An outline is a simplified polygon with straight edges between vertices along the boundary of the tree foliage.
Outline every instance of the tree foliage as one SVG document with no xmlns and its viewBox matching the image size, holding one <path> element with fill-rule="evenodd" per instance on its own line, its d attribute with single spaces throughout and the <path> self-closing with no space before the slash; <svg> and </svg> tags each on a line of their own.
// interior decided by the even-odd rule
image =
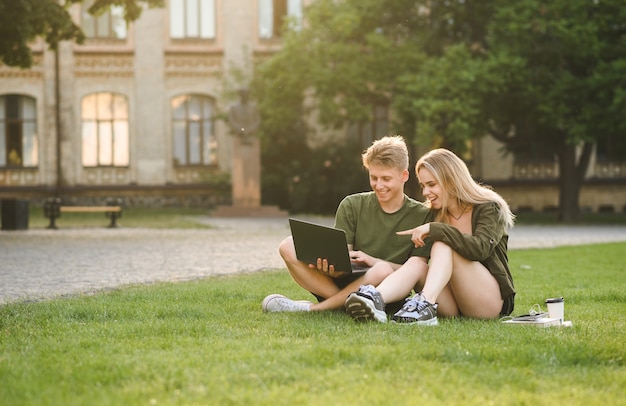
<svg viewBox="0 0 626 406">
<path fill-rule="evenodd" d="M 506 150 L 517 157 L 557 159 L 560 171 L 561 219 L 574 220 L 578 213 L 578 196 L 594 143 L 610 138 L 625 153 L 626 77 L 626 10 L 622 0 L 517 0 L 513 2 L 506 0 L 316 0 L 306 11 L 306 24 L 301 30 L 288 32 L 284 50 L 258 69 L 258 87 L 267 99 L 263 106 L 264 117 L 271 122 L 277 116 L 282 117 L 270 131 L 281 134 L 279 129 L 298 121 L 302 105 L 317 109 L 320 124 L 336 129 L 347 123 L 367 119 L 373 103 L 389 103 L 396 119 L 394 128 L 421 148 L 444 146 L 462 154 L 469 139 L 489 134 L 503 143 Z M 291 102 L 287 105 L 273 99 L 272 93 L 291 92 Z M 289 90 L 280 88 L 280 84 L 292 86 Z"/>
<path fill-rule="evenodd" d="M 80 28 L 71 18 L 68 9 L 73 3 L 81 3 L 83 0 L 0 0 L 0 61 L 6 65 L 27 68 L 32 65 L 32 57 L 30 45 L 36 38 L 43 37 L 47 43 L 52 49 L 56 49 L 59 43 L 66 40 L 80 43 L 84 42 L 84 35 Z M 142 9 L 142 3 L 152 6 L 163 6 L 163 0 L 96 0 L 88 11 L 96 16 L 105 11 L 112 5 L 123 6 L 125 11 L 125 18 L 128 22 L 136 20 L 140 16 Z"/>
</svg>

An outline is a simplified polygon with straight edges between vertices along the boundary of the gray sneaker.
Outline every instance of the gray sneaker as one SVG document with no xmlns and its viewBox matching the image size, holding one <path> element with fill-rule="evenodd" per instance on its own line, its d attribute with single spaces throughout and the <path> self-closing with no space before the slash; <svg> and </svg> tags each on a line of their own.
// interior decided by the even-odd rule
<svg viewBox="0 0 626 406">
<path fill-rule="evenodd" d="M 387 323 L 387 315 L 384 310 L 385 309 L 385 305 L 381 295 L 372 285 L 362 285 L 357 292 L 351 293 L 347 298 L 345 304 L 346 312 L 355 320 L 360 322 L 365 321 L 377 321 L 383 323 Z"/>
<path fill-rule="evenodd" d="M 392 317 L 392 322 L 399 323 L 408 323 L 422 325 L 434 326 L 438 325 L 437 314 L 437 309 L 438 305 L 429 303 L 421 294 L 416 294 L 411 298 L 407 299 L 401 310 L 395 313 Z"/>
<path fill-rule="evenodd" d="M 310 311 L 310 307 L 313 303 L 309 301 L 295 301 L 288 298 L 282 295 L 278 294 L 273 294 L 268 296 L 264 299 L 262 303 L 262 307 L 263 311 L 268 312 L 306 312 Z"/>
</svg>

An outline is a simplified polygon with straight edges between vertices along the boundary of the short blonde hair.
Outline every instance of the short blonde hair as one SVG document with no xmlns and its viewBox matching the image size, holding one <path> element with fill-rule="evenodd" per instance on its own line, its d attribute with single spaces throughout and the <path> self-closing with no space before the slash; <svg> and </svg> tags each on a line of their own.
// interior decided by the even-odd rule
<svg viewBox="0 0 626 406">
<path fill-rule="evenodd" d="M 362 153 L 362 161 L 365 168 L 369 169 L 371 165 L 381 166 L 389 168 L 395 168 L 401 170 L 408 170 L 409 162 L 408 150 L 404 140 L 401 136 L 395 135 L 397 136 L 386 136 L 373 142 L 373 144 L 366 150 Z"/>
<path fill-rule="evenodd" d="M 513 226 L 515 217 L 506 201 L 497 193 L 486 186 L 477 183 L 472 177 L 464 161 L 448 149 L 438 148 L 424 154 L 418 161 L 415 168 L 417 175 L 422 168 L 427 169 L 440 185 L 444 193 L 441 210 L 436 215 L 437 221 L 447 222 L 449 200 L 454 199 L 459 207 L 466 205 L 475 205 L 490 202 L 497 204 L 501 221 L 507 229 Z"/>
</svg>

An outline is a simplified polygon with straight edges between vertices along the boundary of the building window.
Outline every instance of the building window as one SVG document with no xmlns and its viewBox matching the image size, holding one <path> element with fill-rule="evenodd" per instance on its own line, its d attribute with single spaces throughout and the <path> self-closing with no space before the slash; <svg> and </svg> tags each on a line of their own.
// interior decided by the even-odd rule
<svg viewBox="0 0 626 406">
<path fill-rule="evenodd" d="M 534 143 L 523 148 L 520 148 L 514 151 L 514 160 L 515 164 L 553 164 L 555 161 L 555 156 L 551 149 L 544 145 L 538 143 Z"/>
<path fill-rule="evenodd" d="M 284 20 L 288 17 L 294 17 L 296 24 L 293 28 L 298 29 L 302 20 L 302 0 L 259 0 L 259 37 L 262 39 L 270 39 L 280 37 L 281 30 L 283 27 Z"/>
<path fill-rule="evenodd" d="M 182 95 L 172 99 L 171 104 L 173 128 L 174 160 L 174 166 L 213 165 L 217 164 L 217 141 L 214 134 L 213 121 L 214 104 L 212 99 L 206 96 L 198 95 Z"/>
<path fill-rule="evenodd" d="M 121 167 L 129 165 L 129 136 L 128 105 L 127 98 L 123 95 L 112 93 L 94 93 L 84 97 L 82 101 L 82 110 L 81 114 L 82 120 L 82 166 L 89 167 L 110 166 Z"/>
<path fill-rule="evenodd" d="M 82 29 L 87 38 L 112 39 L 125 39 L 127 36 L 127 24 L 124 18 L 124 9 L 120 6 L 110 6 L 110 9 L 98 16 L 91 15 L 88 11 L 90 7 L 94 4 L 95 0 L 85 0 L 82 9 Z"/>
<path fill-rule="evenodd" d="M 385 105 L 377 105 L 372 108 L 371 121 L 363 121 L 356 123 L 351 123 L 348 128 L 348 135 L 349 139 L 355 140 L 362 148 L 366 148 L 370 146 L 374 140 L 380 139 L 387 134 L 388 128 L 388 107 Z"/>
<path fill-rule="evenodd" d="M 36 121 L 36 100 L 30 97 L 12 94 L 0 96 L 0 167 L 36 167 L 38 164 L 38 143 Z"/>
<path fill-rule="evenodd" d="M 606 163 L 617 162 L 621 163 L 626 162 L 626 141 L 624 136 L 620 136 L 613 134 L 600 136 L 597 140 L 596 156 L 597 162 Z"/>
<path fill-rule="evenodd" d="M 172 39 L 215 39 L 216 35 L 215 0 L 170 0 L 170 35 Z"/>
</svg>

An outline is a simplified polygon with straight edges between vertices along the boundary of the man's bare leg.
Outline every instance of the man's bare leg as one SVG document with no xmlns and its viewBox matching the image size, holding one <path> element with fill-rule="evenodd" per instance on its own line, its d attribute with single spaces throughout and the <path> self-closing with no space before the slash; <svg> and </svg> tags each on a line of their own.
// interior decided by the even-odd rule
<svg viewBox="0 0 626 406">
<path fill-rule="evenodd" d="M 316 269 L 297 259 L 293 242 L 292 237 L 288 237 L 279 245 L 279 253 L 285 262 L 292 277 L 299 285 L 308 291 L 319 296 L 326 298 L 323 302 L 311 305 L 310 311 L 318 311 L 339 309 L 343 308 L 347 296 L 358 289 L 361 285 L 368 284 L 377 285 L 393 272 L 393 268 L 390 263 L 380 262 L 376 264 L 371 268 L 361 277 L 351 282 L 345 287 L 341 289 L 336 285 L 333 278 L 320 272 Z"/>
<path fill-rule="evenodd" d="M 291 275 L 295 282 L 306 290 L 322 297 L 330 297 L 338 293 L 340 289 L 336 286 L 332 278 L 319 272 L 316 268 L 312 268 L 307 264 L 298 260 L 296 256 L 295 247 L 291 236 L 283 240 L 279 246 L 279 253 L 283 259 Z"/>
<path fill-rule="evenodd" d="M 353 281 L 333 295 L 327 298 L 322 302 L 312 305 L 310 309 L 312 311 L 318 311 L 340 309 L 344 307 L 346 299 L 349 294 L 358 290 L 361 285 L 377 285 L 393 272 L 393 268 L 389 263 L 383 262 L 379 262 L 372 267 L 361 277 Z"/>
</svg>

